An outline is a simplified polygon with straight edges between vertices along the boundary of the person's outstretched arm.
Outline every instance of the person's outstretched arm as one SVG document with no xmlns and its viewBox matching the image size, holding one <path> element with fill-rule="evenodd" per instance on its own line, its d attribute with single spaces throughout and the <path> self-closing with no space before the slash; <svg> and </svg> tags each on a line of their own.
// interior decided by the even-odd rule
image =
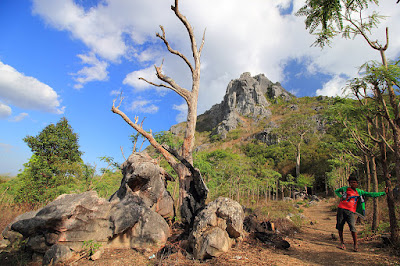
<svg viewBox="0 0 400 266">
<path fill-rule="evenodd" d="M 346 186 L 339 188 L 334 191 L 335 193 L 338 197 L 342 197 L 342 194 L 341 193 L 345 192 L 347 188 Z"/>
<path fill-rule="evenodd" d="M 387 193 L 388 188 L 385 188 L 385 192 L 368 192 L 361 190 L 361 196 L 374 197 L 378 197 L 386 195 Z"/>
</svg>

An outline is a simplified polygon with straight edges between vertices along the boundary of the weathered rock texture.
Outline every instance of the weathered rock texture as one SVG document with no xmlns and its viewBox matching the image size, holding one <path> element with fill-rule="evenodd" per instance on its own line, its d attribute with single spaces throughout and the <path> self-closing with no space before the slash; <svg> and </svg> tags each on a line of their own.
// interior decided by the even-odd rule
<svg viewBox="0 0 400 266">
<path fill-rule="evenodd" d="M 79 194 L 62 195 L 46 206 L 38 211 L 24 214 L 16 218 L 3 232 L 4 238 L 12 242 L 22 238 L 27 239 L 27 247 L 38 253 L 45 254 L 45 261 L 58 260 L 58 255 L 66 253 L 70 249 L 77 252 L 83 250 L 85 241 L 93 241 L 101 243 L 102 247 L 147 249 L 158 248 L 165 243 L 170 234 L 169 226 L 162 216 L 166 217 L 173 214 L 173 208 L 172 199 L 166 190 L 165 177 L 165 171 L 161 168 L 148 156 L 136 152 L 122 165 L 124 177 L 119 190 L 111 197 L 110 201 L 98 197 L 94 190 Z"/>
<path fill-rule="evenodd" d="M 111 196 L 110 201 L 115 203 L 121 201 L 125 201 L 137 203 L 137 204 L 151 209 L 165 218 L 172 217 L 174 216 L 174 209 L 173 200 L 166 188 L 167 187 L 166 180 L 170 179 L 170 177 L 166 171 L 157 164 L 156 160 L 152 159 L 147 153 L 134 153 L 122 164 L 121 169 L 122 167 L 123 178 L 119 190 Z"/>
<path fill-rule="evenodd" d="M 56 265 L 62 263 L 67 263 L 70 259 L 74 257 L 74 253 L 73 252 L 69 247 L 59 244 L 55 244 L 45 253 L 42 264 L 45 265 Z"/>
<path fill-rule="evenodd" d="M 237 202 L 228 198 L 219 197 L 214 201 L 208 204 L 205 209 L 198 214 L 195 219 L 193 229 L 189 237 L 189 241 L 190 245 L 193 250 L 193 254 L 196 259 L 206 259 L 212 257 L 218 256 L 229 249 L 236 240 L 243 236 L 243 226 L 244 214 L 242 206 Z"/>
<path fill-rule="evenodd" d="M 40 243 L 39 238 L 44 237 L 46 245 L 51 245 L 60 242 L 71 242 L 82 241 L 91 239 L 97 241 L 107 241 L 108 237 L 112 234 L 112 225 L 109 219 L 110 214 L 111 204 L 106 200 L 98 197 L 96 191 L 91 191 L 79 194 L 65 194 L 60 196 L 55 200 L 37 212 L 35 216 L 29 219 L 20 220 L 12 224 L 11 229 L 20 233 L 25 237 L 29 237 L 28 245 L 31 240 L 35 239 Z M 41 245 L 32 245 L 34 250 Z"/>
<path fill-rule="evenodd" d="M 272 122 L 270 122 L 264 129 L 264 130 L 255 134 L 255 135 L 251 137 L 254 138 L 269 145 L 273 145 L 278 143 L 279 141 L 279 140 L 278 136 L 272 131 L 278 127 L 276 123 Z"/>
<path fill-rule="evenodd" d="M 252 119 L 256 122 L 271 115 L 270 111 L 267 108 L 270 104 L 269 100 L 280 98 L 284 100 L 288 100 L 294 96 L 289 93 L 278 83 L 273 83 L 262 74 L 253 77 L 247 72 L 241 75 L 239 79 L 233 80 L 228 85 L 225 96 L 222 102 L 213 106 L 211 109 L 198 117 L 197 128 L 200 131 L 209 131 L 213 130 L 213 134 L 219 134 L 222 138 L 226 137 L 227 132 L 235 128 L 240 124 L 244 123 L 242 117 L 247 117 Z M 173 127 L 170 132 L 177 133 L 178 128 Z"/>
<path fill-rule="evenodd" d="M 148 208 L 138 205 L 134 202 L 128 199 L 117 203 L 112 207 L 110 219 L 113 225 L 113 235 L 107 243 L 109 247 L 116 248 L 134 248 L 142 250 L 160 247 L 165 244 L 170 234 L 168 225 L 164 219 L 160 215 Z"/>
</svg>

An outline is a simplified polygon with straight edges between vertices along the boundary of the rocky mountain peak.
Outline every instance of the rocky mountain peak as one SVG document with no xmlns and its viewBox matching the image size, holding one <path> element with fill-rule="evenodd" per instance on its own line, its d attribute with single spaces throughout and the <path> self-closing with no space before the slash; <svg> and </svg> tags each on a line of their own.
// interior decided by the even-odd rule
<svg viewBox="0 0 400 266">
<path fill-rule="evenodd" d="M 284 100 L 288 100 L 294 97 L 281 86 L 280 83 L 274 83 L 267 78 L 264 74 L 259 74 L 253 77 L 249 72 L 245 72 L 237 79 L 231 80 L 227 87 L 225 96 L 221 103 L 213 106 L 203 114 L 198 117 L 197 126 L 197 131 L 213 131 L 213 134 L 217 134 L 224 138 L 229 131 L 234 129 L 240 124 L 244 123 L 242 117 L 252 118 L 255 122 L 271 115 L 270 111 L 267 107 L 271 104 L 270 101 L 279 98 Z M 177 133 L 178 128 L 171 127 L 172 133 Z"/>
</svg>

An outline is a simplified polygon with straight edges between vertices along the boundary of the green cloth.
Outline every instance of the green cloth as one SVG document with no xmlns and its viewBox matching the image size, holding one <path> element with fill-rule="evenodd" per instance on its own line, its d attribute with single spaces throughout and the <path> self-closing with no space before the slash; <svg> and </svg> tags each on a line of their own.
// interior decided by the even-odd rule
<svg viewBox="0 0 400 266">
<path fill-rule="evenodd" d="M 384 192 L 367 192 L 363 190 L 356 188 L 356 190 L 361 197 L 360 200 L 357 201 L 356 213 L 358 213 L 360 215 L 365 216 L 365 203 L 362 197 L 364 196 L 369 197 L 377 197 L 382 196 L 387 194 Z M 346 192 L 349 186 L 345 186 L 335 190 L 335 194 L 339 197 L 342 197 L 342 193 Z"/>
</svg>

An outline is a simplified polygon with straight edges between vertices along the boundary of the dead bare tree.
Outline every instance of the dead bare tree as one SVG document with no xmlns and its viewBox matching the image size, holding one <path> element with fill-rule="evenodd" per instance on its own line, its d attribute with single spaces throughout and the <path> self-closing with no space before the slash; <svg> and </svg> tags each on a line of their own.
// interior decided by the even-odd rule
<svg viewBox="0 0 400 266">
<path fill-rule="evenodd" d="M 188 108 L 188 112 L 183 144 L 180 153 L 175 152 L 167 147 L 164 147 L 154 139 L 152 132 L 146 132 L 143 128 L 141 124 L 138 124 L 138 117 L 135 117 L 135 122 L 132 122 L 119 108 L 123 98 L 121 97 L 119 105 L 115 107 L 115 99 L 113 103 L 112 111 L 120 116 L 132 127 L 150 142 L 155 149 L 161 153 L 177 174 L 179 179 L 179 198 L 178 205 L 180 208 L 181 216 L 185 222 L 191 224 L 197 212 L 204 207 L 208 190 L 198 170 L 193 167 L 193 159 L 192 154 L 194 143 L 194 137 L 197 118 L 197 105 L 200 82 L 200 59 L 202 50 L 204 45 L 205 33 L 204 34 L 199 48 L 198 48 L 192 27 L 186 17 L 182 15 L 179 9 L 178 0 L 175 0 L 175 5 L 170 6 L 172 10 L 185 27 L 190 40 L 194 66 L 187 57 L 180 52 L 172 48 L 166 37 L 164 27 L 160 25 L 161 33 L 155 35 L 162 40 L 170 53 L 174 54 L 181 58 L 190 69 L 192 77 L 192 86 L 191 90 L 186 89 L 177 84 L 174 80 L 162 72 L 163 63 L 159 66 L 154 65 L 157 78 L 163 82 L 158 84 L 149 81 L 144 78 L 138 78 L 156 87 L 165 87 L 175 92 L 179 95 L 186 101 Z"/>
</svg>

